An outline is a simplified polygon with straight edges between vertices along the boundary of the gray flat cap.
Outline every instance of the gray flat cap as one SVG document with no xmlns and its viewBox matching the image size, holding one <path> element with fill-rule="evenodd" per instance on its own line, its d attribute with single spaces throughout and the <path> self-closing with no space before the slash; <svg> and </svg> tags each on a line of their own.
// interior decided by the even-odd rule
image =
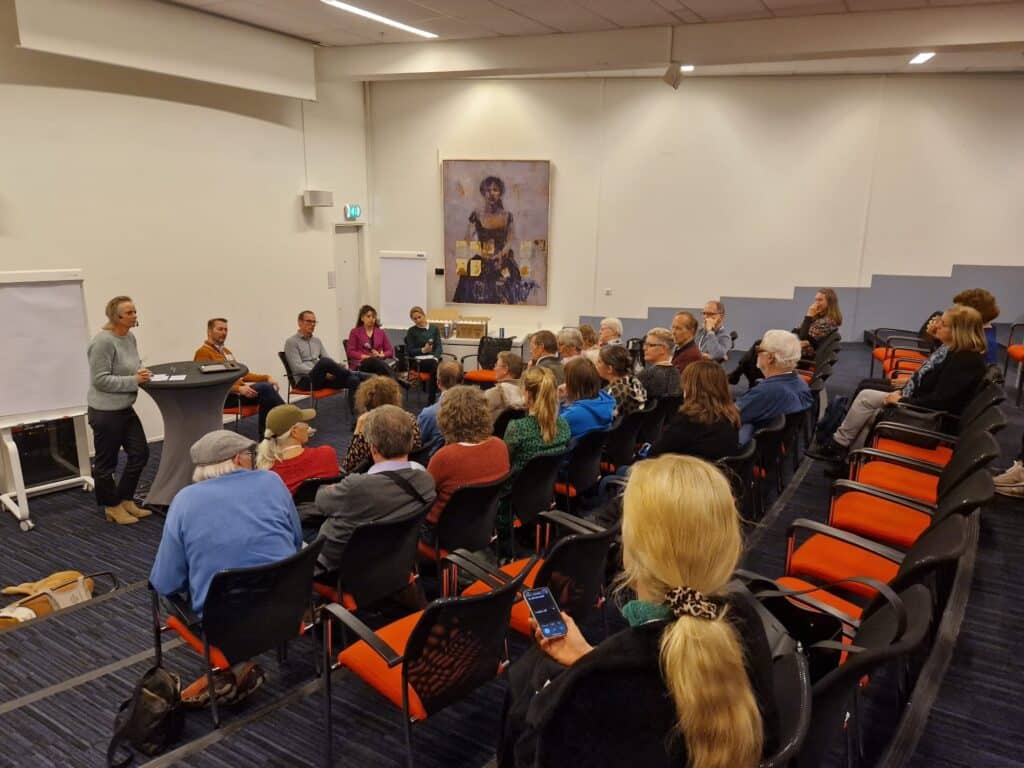
<svg viewBox="0 0 1024 768">
<path fill-rule="evenodd" d="M 230 459 L 256 445 L 254 441 L 235 432 L 221 429 L 208 433 L 198 440 L 191 446 L 190 453 L 193 463 L 197 465 L 213 464 Z"/>
</svg>

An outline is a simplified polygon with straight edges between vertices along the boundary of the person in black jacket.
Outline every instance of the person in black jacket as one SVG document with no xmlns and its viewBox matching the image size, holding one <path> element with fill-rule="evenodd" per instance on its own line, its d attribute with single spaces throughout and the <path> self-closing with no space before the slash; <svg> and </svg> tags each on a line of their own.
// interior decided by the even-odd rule
<svg viewBox="0 0 1024 768">
<path fill-rule="evenodd" d="M 722 596 L 742 551 L 740 523 L 728 480 L 715 466 L 691 456 L 664 456 L 635 464 L 625 492 L 622 535 L 624 572 L 621 582 L 637 596 L 621 609 L 630 626 L 594 647 L 587 642 L 569 615 L 562 614 L 569 631 L 563 638 L 544 638 L 535 631 L 537 643 L 510 667 L 508 706 L 498 755 L 501 768 L 539 765 L 544 754 L 572 752 L 577 763 L 591 768 L 628 765 L 699 765 L 708 768 L 752 768 L 758 764 L 764 745 L 775 741 L 777 714 L 772 706 L 771 653 L 760 621 L 750 603 Z"/>
<path fill-rule="evenodd" d="M 739 411 L 733 402 L 723 367 L 711 360 L 703 360 L 689 364 L 682 374 L 683 404 L 664 430 L 660 438 L 652 447 L 648 455 L 652 457 L 667 453 L 694 455 L 713 461 L 736 453 L 741 420 Z"/>
<path fill-rule="evenodd" d="M 985 374 L 986 366 L 984 357 L 986 345 L 981 316 L 976 309 L 962 305 L 953 305 L 933 326 L 932 334 L 941 343 L 938 348 L 901 388 L 889 392 L 867 389 L 857 394 L 840 426 L 827 442 L 807 451 L 812 458 L 838 462 L 844 461 L 849 450 L 862 446 L 877 416 L 885 406 L 902 402 L 922 408 L 959 414 L 975 392 Z"/>
</svg>

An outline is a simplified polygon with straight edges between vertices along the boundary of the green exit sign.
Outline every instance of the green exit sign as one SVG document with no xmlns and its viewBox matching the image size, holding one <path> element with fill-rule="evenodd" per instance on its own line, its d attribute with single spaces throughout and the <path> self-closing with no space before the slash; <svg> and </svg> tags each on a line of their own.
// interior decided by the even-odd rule
<svg viewBox="0 0 1024 768">
<path fill-rule="evenodd" d="M 362 209 L 360 205 L 356 204 L 346 204 L 344 207 L 344 215 L 346 220 L 352 221 L 358 219 L 362 214 Z"/>
</svg>

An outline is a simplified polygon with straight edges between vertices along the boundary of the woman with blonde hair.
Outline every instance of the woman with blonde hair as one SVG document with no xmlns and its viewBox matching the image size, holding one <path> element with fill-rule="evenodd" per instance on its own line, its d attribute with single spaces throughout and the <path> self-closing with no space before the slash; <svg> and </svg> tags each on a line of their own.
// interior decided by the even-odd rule
<svg viewBox="0 0 1024 768">
<path fill-rule="evenodd" d="M 506 430 L 504 439 L 509 451 L 512 474 L 518 473 L 535 456 L 563 452 L 571 439 L 569 424 L 558 413 L 557 388 L 553 374 L 547 368 L 535 367 L 527 370 L 522 380 L 522 389 L 528 415 L 510 422 Z"/>
<path fill-rule="evenodd" d="M 864 388 L 854 399 L 843 421 L 833 435 L 822 444 L 813 446 L 807 453 L 813 458 L 838 463 L 845 462 L 848 451 L 862 446 L 876 418 L 885 406 L 903 402 L 918 407 L 959 415 L 979 386 L 985 374 L 985 359 L 986 343 L 981 315 L 975 308 L 955 304 L 937 320 L 931 333 L 941 344 L 912 376 L 897 388 L 888 392 Z"/>
<path fill-rule="evenodd" d="M 382 405 L 402 406 L 402 394 L 398 384 L 393 378 L 382 376 L 375 376 L 362 382 L 356 391 L 355 402 L 356 412 L 360 414 L 355 426 L 352 439 L 340 466 L 345 473 L 351 472 L 372 461 L 369 444 L 362 433 L 365 414 Z M 413 417 L 410 413 L 409 417 L 413 422 L 413 433 L 414 437 L 412 451 L 416 451 L 422 448 L 422 437 Z"/>
<path fill-rule="evenodd" d="M 258 447 L 255 468 L 273 471 L 279 475 L 292 495 L 304 481 L 316 477 L 328 478 L 339 474 L 338 458 L 334 448 L 329 445 L 307 447 L 309 439 L 316 431 L 307 423 L 317 415 L 314 409 L 302 409 L 293 404 L 285 404 L 271 409 L 267 416 L 265 434 Z"/>
<path fill-rule="evenodd" d="M 683 403 L 648 454 L 652 457 L 666 453 L 689 454 L 713 461 L 736 453 L 741 422 L 739 410 L 734 403 L 728 387 L 726 374 L 720 364 L 709 360 L 700 360 L 689 364 L 681 376 L 683 391 Z"/>
<path fill-rule="evenodd" d="M 499 766 L 534 766 L 538 735 L 566 706 L 586 716 L 558 718 L 561 739 L 577 748 L 580 766 L 675 765 L 696 768 L 754 768 L 776 730 L 774 710 L 759 708 L 758 702 L 771 703 L 771 654 L 755 609 L 744 598 L 724 595 L 742 551 L 740 523 L 728 480 L 715 466 L 695 457 L 665 456 L 635 464 L 624 495 L 622 587 L 636 596 L 621 609 L 629 627 L 591 647 L 569 615 L 562 614 L 568 630 L 564 637 L 547 639 L 535 631 L 537 643 L 509 669 L 510 703 L 499 758 Z M 643 733 L 608 736 L 622 712 L 643 712 Z M 588 675 L 603 673 L 608 686 L 587 685 Z M 585 706 L 577 693 L 586 687 Z"/>
</svg>

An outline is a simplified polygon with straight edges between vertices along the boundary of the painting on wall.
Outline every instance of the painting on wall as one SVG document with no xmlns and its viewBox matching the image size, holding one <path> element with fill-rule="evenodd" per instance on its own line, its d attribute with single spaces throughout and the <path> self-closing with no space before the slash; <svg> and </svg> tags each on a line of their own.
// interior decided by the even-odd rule
<svg viewBox="0 0 1024 768">
<path fill-rule="evenodd" d="M 548 242 L 550 183 L 550 161 L 488 160 L 445 160 L 442 167 L 444 216 L 445 298 L 447 302 L 477 304 L 548 305 Z"/>
</svg>

